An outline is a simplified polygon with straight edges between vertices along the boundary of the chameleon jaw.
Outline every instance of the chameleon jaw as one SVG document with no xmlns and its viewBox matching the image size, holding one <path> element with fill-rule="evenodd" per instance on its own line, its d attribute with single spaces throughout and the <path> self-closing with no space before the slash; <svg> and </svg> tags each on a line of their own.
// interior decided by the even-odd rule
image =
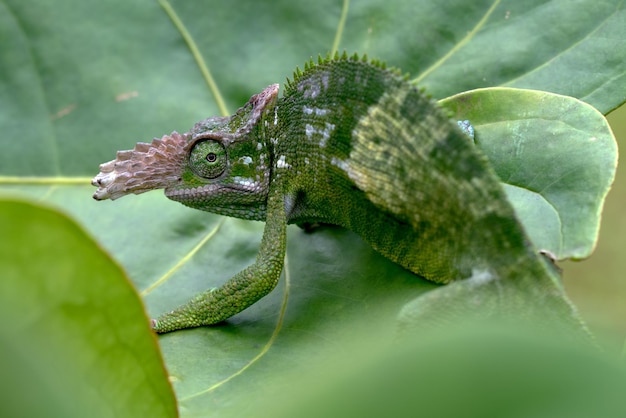
<svg viewBox="0 0 626 418">
<path fill-rule="evenodd" d="M 117 151 L 116 159 L 100 165 L 100 173 L 93 178 L 91 184 L 99 188 L 93 195 L 94 200 L 116 199 L 129 194 L 140 194 L 151 190 L 165 188 L 181 181 L 181 175 L 188 153 L 190 135 L 174 132 L 170 135 L 166 135 L 159 139 L 155 138 L 151 144 L 138 142 L 133 150 Z"/>
</svg>

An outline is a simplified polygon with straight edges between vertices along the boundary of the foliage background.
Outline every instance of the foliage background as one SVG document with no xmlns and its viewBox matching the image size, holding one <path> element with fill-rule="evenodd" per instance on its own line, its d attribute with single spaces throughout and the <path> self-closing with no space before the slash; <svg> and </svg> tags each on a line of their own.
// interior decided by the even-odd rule
<svg viewBox="0 0 626 418">
<path fill-rule="evenodd" d="M 0 1 L 0 122 L 3 150 L 0 156 L 0 184 L 5 195 L 26 197 L 66 212 L 91 234 L 122 265 L 145 298 L 152 314 L 177 305 L 199 290 L 218 284 L 254 259 L 262 226 L 191 211 L 168 201 L 158 192 L 110 203 L 95 203 L 89 198 L 94 189 L 87 184 L 100 163 L 113 158 L 115 151 L 175 130 L 184 131 L 198 120 L 221 112 L 185 43 L 158 2 L 152 0 L 84 2 L 76 0 L 42 1 Z M 467 1 L 352 0 L 339 47 L 381 59 L 412 74 L 438 99 L 471 88 L 495 85 L 541 88 L 571 94 L 589 101 L 606 113 L 624 101 L 624 1 Z M 216 330 L 197 330 L 161 337 L 160 343 L 176 388 L 187 412 L 205 408 L 231 408 L 238 396 L 256 390 L 260 380 L 278 369 L 289 369 L 337 351 L 354 336 L 374 330 L 382 340 L 386 325 L 400 303 L 431 287 L 374 254 L 354 236 L 344 231 L 327 230 L 303 239 L 299 230 L 291 229 L 289 257 L 292 284 L 286 323 L 277 340 L 271 340 L 284 294 L 284 283 L 271 297 Z M 192 33 L 231 112 L 269 83 L 280 82 L 308 58 L 331 50 L 342 11 L 341 1 L 304 2 L 212 1 L 180 1 L 171 3 Z M 622 256 L 626 223 L 623 219 L 625 177 L 621 169 L 608 200 L 597 253 L 585 263 L 564 263 L 566 288 L 606 347 L 616 352 L 626 334 L 626 284 L 623 279 L 626 261 Z M 626 140 L 626 107 L 608 115 L 621 146 Z M 230 385 L 220 383 L 260 354 L 265 357 L 246 370 L 249 379 L 233 379 Z M 576 84 L 559 75 L 583 68 L 594 77 L 576 77 Z M 479 21 L 492 10 L 492 17 L 483 28 Z M 164 279 L 152 293 L 155 277 Z M 599 47 L 612 46 L 614 55 Z M 473 33 L 468 45 L 460 42 Z M 269 340 L 272 350 L 264 351 Z"/>
</svg>

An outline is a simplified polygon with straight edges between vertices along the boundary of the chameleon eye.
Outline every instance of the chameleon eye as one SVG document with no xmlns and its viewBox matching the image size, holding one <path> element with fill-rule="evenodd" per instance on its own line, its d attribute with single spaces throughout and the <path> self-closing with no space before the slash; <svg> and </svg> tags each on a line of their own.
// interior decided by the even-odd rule
<svg viewBox="0 0 626 418">
<path fill-rule="evenodd" d="M 212 140 L 207 140 L 196 143 L 192 149 L 189 158 L 189 164 L 194 173 L 203 178 L 212 179 L 220 176 L 226 170 L 226 151 L 222 143 Z"/>
</svg>

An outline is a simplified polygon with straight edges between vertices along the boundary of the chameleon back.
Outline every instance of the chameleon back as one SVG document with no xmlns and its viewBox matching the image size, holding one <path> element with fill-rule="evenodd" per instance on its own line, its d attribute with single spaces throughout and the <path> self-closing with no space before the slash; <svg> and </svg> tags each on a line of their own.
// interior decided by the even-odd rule
<svg viewBox="0 0 626 418">
<path fill-rule="evenodd" d="M 288 84 L 283 98 L 278 101 L 275 157 L 275 176 L 288 201 L 287 215 L 289 223 L 322 222 L 340 225 L 359 234 L 382 254 L 412 271 L 434 281 L 443 282 L 470 276 L 473 271 L 500 263 L 494 259 L 504 258 L 505 264 L 514 264 L 520 255 L 506 248 L 527 248 L 525 235 L 518 225 L 497 179 L 471 141 L 436 103 L 397 74 L 376 64 L 354 59 L 345 59 L 312 65 Z M 494 249 L 492 254 L 478 253 L 473 248 Z"/>
</svg>

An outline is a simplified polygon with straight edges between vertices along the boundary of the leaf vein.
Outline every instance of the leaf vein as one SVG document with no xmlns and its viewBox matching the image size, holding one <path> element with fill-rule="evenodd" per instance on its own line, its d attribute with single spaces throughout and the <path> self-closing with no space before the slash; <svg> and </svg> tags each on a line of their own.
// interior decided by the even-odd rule
<svg viewBox="0 0 626 418">
<path fill-rule="evenodd" d="M 208 393 L 220 387 L 244 372 L 263 357 L 270 349 L 276 340 L 282 328 L 285 316 L 289 293 L 290 285 L 290 277 L 288 259 L 287 255 L 285 255 L 284 269 L 283 269 L 285 281 L 283 296 L 278 319 L 273 332 L 266 344 L 263 347 L 256 356 L 251 359 L 242 367 L 227 377 L 205 389 L 181 399 L 180 402 L 186 401 Z"/>
<path fill-rule="evenodd" d="M 173 8 L 167 0 L 159 0 L 159 3 L 166 13 L 180 34 L 187 45 L 200 70 L 200 71 L 213 95 L 219 110 L 222 116 L 228 116 L 232 113 L 228 111 L 222 95 L 208 67 L 193 38 Z"/>
<path fill-rule="evenodd" d="M 190 261 L 197 252 L 217 233 L 225 221 L 226 217 L 222 217 L 212 230 L 211 230 L 186 254 L 169 270 L 162 276 L 141 292 L 141 296 L 144 297 L 168 280 L 173 274 L 181 268 L 189 261 Z"/>
<path fill-rule="evenodd" d="M 537 72 L 553 63 L 559 58 L 563 56 L 587 40 L 591 38 L 592 35 L 600 30 L 606 22 L 610 20 L 614 16 L 621 10 L 623 1 L 615 8 L 613 13 L 609 15 L 598 23 L 598 25 L 591 30 L 577 41 L 572 43 L 568 48 L 561 50 L 551 58 L 531 70 L 525 71 L 524 74 L 507 82 L 502 84 L 502 86 L 510 86 L 522 79 L 532 74 Z"/>
<path fill-rule="evenodd" d="M 86 177 L 56 176 L 0 176 L 0 185 L 89 185 L 91 181 L 91 177 Z"/>
<path fill-rule="evenodd" d="M 466 45 L 484 26 L 500 2 L 500 0 L 495 0 L 488 10 L 486 11 L 484 15 L 466 35 L 466 36 L 453 46 L 448 52 L 432 65 L 411 81 L 414 84 L 418 84 L 434 71 L 440 67 L 449 59 Z"/>
<path fill-rule="evenodd" d="M 331 51 L 331 56 L 334 56 L 338 51 L 339 45 L 341 41 L 346 20 L 349 9 L 349 0 L 343 0 L 343 4 L 341 13 L 336 32 Z"/>
</svg>

